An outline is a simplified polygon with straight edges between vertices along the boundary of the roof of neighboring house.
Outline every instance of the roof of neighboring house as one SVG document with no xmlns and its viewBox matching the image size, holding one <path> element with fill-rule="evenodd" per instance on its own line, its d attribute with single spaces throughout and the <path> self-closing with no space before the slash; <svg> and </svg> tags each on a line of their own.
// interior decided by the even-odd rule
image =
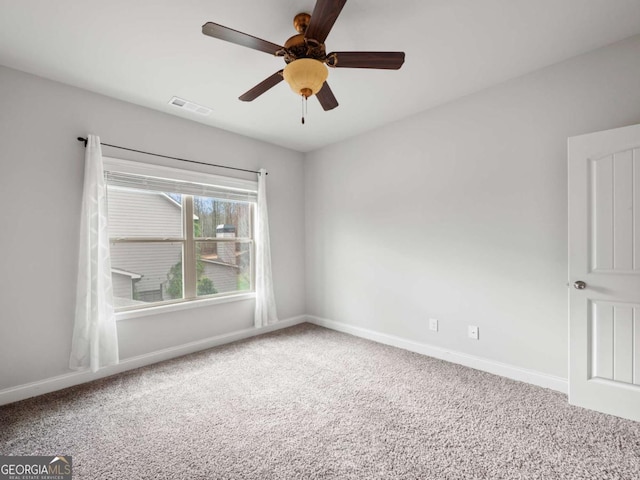
<svg viewBox="0 0 640 480">
<path fill-rule="evenodd" d="M 128 276 L 133 280 L 134 280 L 142 278 L 142 275 L 137 273 L 131 272 L 121 269 L 116 268 L 112 268 L 111 270 L 113 274 L 114 273 L 126 276 Z"/>
<path fill-rule="evenodd" d="M 216 233 L 235 233 L 237 228 L 233 225 L 227 224 L 221 224 L 216 226 Z"/>
<path fill-rule="evenodd" d="M 216 253 L 211 253 L 209 254 L 204 254 L 200 256 L 200 260 L 207 263 L 215 264 L 233 267 L 238 268 L 237 262 L 234 264 L 222 261 L 221 261 Z M 243 251 L 238 251 L 234 252 L 235 257 L 237 258 L 241 256 L 249 253 L 247 249 Z"/>
<path fill-rule="evenodd" d="M 156 192 L 163 196 L 168 200 L 174 205 L 181 209 L 182 207 L 181 203 L 175 198 L 170 194 L 169 194 L 162 192 Z M 193 216 L 194 221 L 195 220 L 199 220 L 199 218 L 195 213 Z M 181 199 L 181 196 L 177 197 Z"/>
<path fill-rule="evenodd" d="M 217 260 L 213 260 L 209 259 L 201 258 L 201 261 L 210 264 L 222 266 L 238 269 L 240 268 L 239 265 L 224 262 Z"/>
</svg>

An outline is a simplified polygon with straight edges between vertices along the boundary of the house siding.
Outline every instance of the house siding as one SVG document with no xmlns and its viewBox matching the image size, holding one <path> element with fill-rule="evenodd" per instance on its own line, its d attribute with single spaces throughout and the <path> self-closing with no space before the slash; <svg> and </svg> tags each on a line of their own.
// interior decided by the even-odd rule
<svg viewBox="0 0 640 480">
<path fill-rule="evenodd" d="M 132 243 L 128 244 L 118 243 L 111 246 L 111 267 L 137 273 L 143 277 L 135 285 L 135 291 L 145 299 L 149 298 L 150 294 L 155 300 L 158 297 L 148 292 L 164 292 L 168 278 L 168 274 L 172 266 L 181 261 L 182 257 L 182 245 L 178 243 Z M 130 292 L 127 298 L 131 298 Z"/>
<path fill-rule="evenodd" d="M 232 265 L 222 265 L 218 263 L 203 262 L 204 267 L 203 276 L 211 279 L 218 293 L 232 292 L 238 290 L 238 278 L 239 268 Z"/>
<path fill-rule="evenodd" d="M 142 191 L 132 191 L 119 188 L 109 187 L 108 192 L 109 224 L 109 237 L 182 237 L 182 222 L 181 207 L 164 194 L 160 192 Z"/>
</svg>

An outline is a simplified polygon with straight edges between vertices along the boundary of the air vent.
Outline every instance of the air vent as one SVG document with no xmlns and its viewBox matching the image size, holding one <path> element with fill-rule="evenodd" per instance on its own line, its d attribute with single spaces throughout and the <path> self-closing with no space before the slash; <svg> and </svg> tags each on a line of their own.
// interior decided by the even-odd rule
<svg viewBox="0 0 640 480">
<path fill-rule="evenodd" d="M 169 104 L 178 108 L 194 113 L 205 116 L 211 115 L 212 109 L 208 108 L 186 100 L 174 96 L 169 102 Z"/>
</svg>

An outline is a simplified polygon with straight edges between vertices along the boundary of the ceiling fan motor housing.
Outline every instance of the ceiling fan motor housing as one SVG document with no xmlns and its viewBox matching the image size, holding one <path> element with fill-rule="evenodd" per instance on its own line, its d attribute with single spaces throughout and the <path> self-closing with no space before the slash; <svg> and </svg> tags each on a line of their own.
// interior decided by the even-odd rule
<svg viewBox="0 0 640 480">
<path fill-rule="evenodd" d="M 293 19 L 294 26 L 299 33 L 291 37 L 285 42 L 283 51 L 276 53 L 284 56 L 285 62 L 288 64 L 298 59 L 305 58 L 310 58 L 324 62 L 326 58 L 326 51 L 324 43 L 321 43 L 314 39 L 309 38 L 305 38 L 307 28 L 311 18 L 310 14 L 300 13 Z"/>
</svg>

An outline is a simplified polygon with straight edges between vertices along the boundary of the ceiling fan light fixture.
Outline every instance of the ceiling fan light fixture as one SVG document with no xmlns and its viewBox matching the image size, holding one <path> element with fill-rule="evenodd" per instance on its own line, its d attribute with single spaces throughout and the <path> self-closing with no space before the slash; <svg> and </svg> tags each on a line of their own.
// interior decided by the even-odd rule
<svg viewBox="0 0 640 480">
<path fill-rule="evenodd" d="M 289 85 L 294 93 L 308 97 L 316 94 L 322 87 L 328 76 L 328 69 L 324 64 L 318 60 L 307 58 L 302 58 L 289 63 L 285 68 L 283 72 L 283 76 L 285 80 Z"/>
</svg>

